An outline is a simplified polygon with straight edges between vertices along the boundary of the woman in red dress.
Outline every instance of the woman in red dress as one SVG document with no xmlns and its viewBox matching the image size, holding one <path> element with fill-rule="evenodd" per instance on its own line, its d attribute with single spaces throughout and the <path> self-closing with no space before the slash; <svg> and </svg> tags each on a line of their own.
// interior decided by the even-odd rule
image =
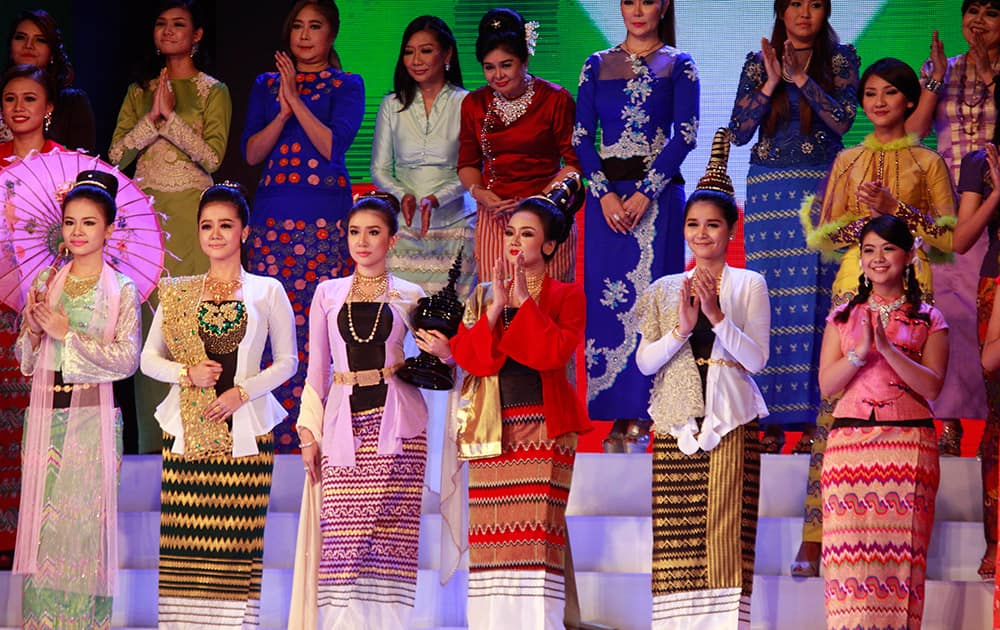
<svg viewBox="0 0 1000 630">
<path fill-rule="evenodd" d="M 0 304 L 0 381 L 6 384 L 0 390 L 0 488 L 7 488 L 8 492 L 0 492 L 0 570 L 10 568 L 15 544 L 20 482 L 20 449 L 24 409 L 28 406 L 29 380 L 21 374 L 13 349 L 18 333 L 18 313 L 10 307 Z M 29 64 L 20 64 L 9 67 L 0 80 L 3 118 L 12 135 L 12 140 L 0 143 L 0 171 L 13 158 L 26 156 L 32 151 L 45 152 L 63 147 L 46 137 L 55 96 L 44 70 Z M 9 266 L 14 252 L 3 251 L 0 256 L 4 263 L 0 269 L 0 294 L 5 295 L 18 280 L 16 271 Z M 9 241 L 5 238 L 0 246 L 9 247 Z"/>
<path fill-rule="evenodd" d="M 528 58 L 534 47 L 534 22 L 526 25 L 521 15 L 511 9 L 499 8 L 488 11 L 481 20 L 476 45 L 476 58 L 482 65 L 487 85 L 469 94 L 462 105 L 458 174 L 462 183 L 477 202 L 479 211 L 475 237 L 475 252 L 479 281 L 491 281 L 496 260 L 503 260 L 503 233 L 512 212 L 522 198 L 546 192 L 571 172 L 580 173 L 580 165 L 572 146 L 575 105 L 570 93 L 564 88 L 528 74 Z M 573 281 L 576 238 L 575 228 L 548 266 L 549 274 L 562 281 Z"/>
</svg>

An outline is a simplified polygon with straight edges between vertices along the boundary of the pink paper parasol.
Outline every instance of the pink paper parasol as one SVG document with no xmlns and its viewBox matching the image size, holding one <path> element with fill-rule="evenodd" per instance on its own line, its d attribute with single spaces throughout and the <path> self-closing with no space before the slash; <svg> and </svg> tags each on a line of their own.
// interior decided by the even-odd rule
<svg viewBox="0 0 1000 630">
<path fill-rule="evenodd" d="M 142 301 L 146 299 L 156 288 L 164 266 L 165 235 L 161 227 L 161 218 L 154 208 L 153 199 L 142 191 L 134 181 L 98 158 L 74 151 L 53 150 L 47 153 L 32 153 L 0 170 L 0 193 L 3 197 L 3 218 L 0 222 L 0 301 L 18 310 L 23 307 L 32 282 L 40 271 L 59 262 L 62 241 L 61 226 L 62 218 L 61 201 L 81 171 L 98 170 L 114 174 L 120 183 L 116 199 L 118 209 L 113 232 L 105 247 L 105 260 L 114 268 L 134 280 Z"/>
</svg>

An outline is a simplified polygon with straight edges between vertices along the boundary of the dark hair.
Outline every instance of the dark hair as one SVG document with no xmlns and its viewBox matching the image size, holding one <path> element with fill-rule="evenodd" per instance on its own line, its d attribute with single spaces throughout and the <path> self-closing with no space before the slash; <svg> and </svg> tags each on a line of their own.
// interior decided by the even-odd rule
<svg viewBox="0 0 1000 630">
<path fill-rule="evenodd" d="M 832 92 L 834 81 L 832 63 L 834 51 L 839 42 L 837 34 L 829 23 L 829 19 L 832 9 L 830 0 L 823 0 L 825 12 L 823 23 L 814 41 L 812 55 L 806 73 L 828 93 Z M 780 80 L 771 97 L 770 111 L 762 127 L 765 136 L 773 136 L 783 122 L 790 118 L 790 105 L 788 93 L 783 81 Z M 787 30 L 784 23 L 783 16 L 791 0 L 774 0 L 775 20 L 770 41 L 780 60 L 787 38 Z M 800 130 L 803 135 L 811 132 L 815 112 L 805 100 L 800 99 Z"/>
<path fill-rule="evenodd" d="M 348 213 L 348 224 L 354 215 L 362 211 L 370 211 L 380 215 L 388 227 L 390 236 L 395 235 L 398 230 L 398 215 L 400 208 L 398 200 L 392 194 L 375 190 L 358 197 Z"/>
<path fill-rule="evenodd" d="M 867 81 L 873 76 L 878 76 L 901 91 L 910 103 L 906 112 L 907 119 L 913 112 L 919 101 L 921 89 L 920 83 L 916 73 L 907 63 L 895 58 L 888 57 L 877 60 L 866 68 L 859 81 L 859 90 L 862 100 Z"/>
<path fill-rule="evenodd" d="M 153 24 L 164 13 L 169 10 L 178 8 L 187 11 L 191 18 L 193 30 L 201 29 L 205 32 L 205 22 L 204 13 L 196 0 L 162 0 L 156 7 L 153 17 Z M 150 41 L 146 55 L 136 73 L 136 82 L 144 89 L 148 88 L 151 81 L 157 77 L 164 66 L 165 61 L 155 48 L 155 43 Z M 204 35 L 201 42 L 196 44 L 192 59 L 196 68 L 201 71 L 205 71 L 208 61 L 207 48 Z"/>
<path fill-rule="evenodd" d="M 526 38 L 525 22 L 521 15 L 513 9 L 500 7 L 489 10 L 480 21 L 476 43 L 476 59 L 481 64 L 486 56 L 495 49 L 500 48 L 519 58 L 522 63 L 526 63 L 529 55 Z"/>
<path fill-rule="evenodd" d="M 40 31 L 42 35 L 46 40 L 50 50 L 50 59 L 46 68 L 58 89 L 68 87 L 73 84 L 75 76 L 74 70 L 66 52 L 60 30 L 54 18 L 47 12 L 41 9 L 20 11 L 11 22 L 7 43 L 8 57 L 8 65 L 14 65 L 14 61 L 10 53 L 14 37 L 20 25 L 26 21 L 32 22 Z"/>
<path fill-rule="evenodd" d="M 658 24 L 658 36 L 661 41 L 673 47 L 676 45 L 675 22 L 676 24 L 674 8 L 675 2 L 670 0 L 667 9 L 664 13 Z"/>
<path fill-rule="evenodd" d="M 24 78 L 32 80 L 42 86 L 46 95 L 47 102 L 54 105 L 56 97 L 56 89 L 52 82 L 51 77 L 48 72 L 44 69 L 31 64 L 17 64 L 6 69 L 0 79 L 0 92 L 5 89 L 8 83 L 15 79 Z"/>
<path fill-rule="evenodd" d="M 99 206 L 108 226 L 114 222 L 117 212 L 117 207 L 115 199 L 118 191 L 118 182 L 115 175 L 101 171 L 90 170 L 79 173 L 72 188 L 64 196 L 61 205 L 63 215 L 69 203 L 78 199 L 84 199 L 89 200 Z"/>
<path fill-rule="evenodd" d="M 291 34 L 294 22 L 303 8 L 310 6 L 322 15 L 330 25 L 332 35 L 335 42 L 339 33 L 340 25 L 340 14 L 338 6 L 334 0 L 298 0 L 292 7 L 286 16 L 282 29 L 282 38 L 283 44 L 288 50 L 290 56 L 294 59 L 290 48 Z M 327 58 L 328 64 L 337 69 L 341 69 L 339 57 L 332 45 Z"/>
<path fill-rule="evenodd" d="M 515 209 L 514 214 L 522 211 L 531 213 L 538 217 L 543 227 L 544 241 L 555 241 L 556 247 L 548 254 L 543 253 L 543 259 L 547 261 L 551 260 L 562 243 L 566 241 L 570 234 L 574 223 L 574 215 L 581 205 L 577 204 L 568 205 L 558 200 L 554 201 L 543 195 L 536 195 L 522 200 Z"/>
<path fill-rule="evenodd" d="M 961 6 L 961 14 L 964 15 L 969 8 L 974 5 L 987 6 L 991 7 L 997 10 L 1000 10 L 1000 0 L 964 0 Z"/>
<path fill-rule="evenodd" d="M 701 202 L 709 203 L 716 206 L 721 212 L 730 230 L 732 230 L 738 221 L 739 214 L 736 202 L 733 196 L 716 190 L 700 189 L 696 189 L 688 198 L 684 210 L 684 218 L 686 219 L 689 210 L 694 203 Z"/>
<path fill-rule="evenodd" d="M 907 251 L 913 250 L 914 238 L 907 225 L 902 219 L 892 215 L 883 215 L 870 220 L 862 229 L 859 236 L 859 247 L 863 247 L 864 237 L 873 232 L 888 242 Z M 916 276 L 914 263 L 910 262 L 904 271 L 904 289 L 907 303 L 910 307 L 906 317 L 931 323 L 928 314 L 920 312 L 922 301 L 922 291 Z M 861 270 L 857 293 L 848 303 L 845 308 L 834 316 L 834 320 L 840 323 L 847 323 L 851 310 L 857 305 L 866 304 L 872 292 L 872 284 Z"/>
<path fill-rule="evenodd" d="M 456 41 L 452 32 L 446 23 L 436 16 L 424 15 L 416 18 L 409 23 L 403 34 L 394 74 L 394 89 L 395 95 L 402 105 L 400 111 L 406 110 L 412 103 L 415 97 L 417 85 L 406 69 L 404 62 L 404 51 L 410 39 L 417 33 L 424 31 L 432 33 L 437 43 L 444 53 L 450 50 L 452 54 L 449 65 L 445 70 L 445 80 L 455 86 L 463 87 L 462 75 L 460 70 L 459 57 Z"/>
<path fill-rule="evenodd" d="M 246 227 L 250 225 L 250 210 L 246 190 L 240 183 L 228 181 L 214 184 L 203 191 L 200 197 L 197 213 L 197 219 L 200 220 L 204 207 L 212 203 L 227 203 L 233 205 L 242 226 Z"/>
</svg>

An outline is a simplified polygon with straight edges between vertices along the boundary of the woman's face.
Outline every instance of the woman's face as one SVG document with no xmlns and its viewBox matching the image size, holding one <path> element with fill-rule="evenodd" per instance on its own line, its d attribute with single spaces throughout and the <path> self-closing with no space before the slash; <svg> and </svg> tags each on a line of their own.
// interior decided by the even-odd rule
<svg viewBox="0 0 1000 630">
<path fill-rule="evenodd" d="M 620 7 L 622 15 L 628 35 L 634 38 L 641 39 L 658 36 L 659 21 L 669 6 L 669 0 L 621 0 Z"/>
<path fill-rule="evenodd" d="M 732 231 L 725 219 L 722 209 L 715 204 L 707 201 L 696 201 L 688 208 L 684 225 L 684 238 L 697 260 L 702 263 L 714 262 L 725 258 Z"/>
<path fill-rule="evenodd" d="M 52 111 L 52 105 L 48 103 L 44 87 L 32 79 L 21 77 L 10 80 L 4 87 L 2 93 L 2 107 L 3 119 L 15 137 L 35 132 L 43 128 L 45 116 Z"/>
<path fill-rule="evenodd" d="M 504 252 L 506 259 L 509 263 L 514 264 L 519 255 L 523 256 L 525 269 L 544 267 L 545 262 L 543 253 L 550 254 L 554 251 L 556 244 L 554 240 L 545 241 L 544 227 L 541 220 L 534 212 L 521 210 L 513 214 L 504 230 Z"/>
<path fill-rule="evenodd" d="M 863 239 L 861 245 L 861 264 L 864 275 L 877 287 L 902 287 L 902 280 L 906 265 L 910 263 L 912 256 L 910 252 L 886 240 L 872 230 Z"/>
<path fill-rule="evenodd" d="M 781 17 L 786 29 L 789 39 L 798 47 L 811 46 L 826 21 L 826 10 L 824 4 L 821 0 L 791 0 L 787 6 Z"/>
<path fill-rule="evenodd" d="M 240 258 L 242 242 L 249 236 L 249 226 L 243 226 L 237 210 L 232 203 L 224 202 L 211 202 L 202 207 L 198 224 L 199 244 L 211 263 L 228 261 Z"/>
<path fill-rule="evenodd" d="M 866 115 L 873 124 L 877 130 L 892 130 L 903 125 L 906 119 L 908 109 L 914 105 L 899 89 L 878 75 L 871 75 L 863 87 L 862 100 L 862 108 Z"/>
<path fill-rule="evenodd" d="M 527 64 L 523 62 L 515 55 L 507 51 L 502 47 L 498 47 L 486 54 L 482 64 L 485 81 L 490 87 L 508 99 L 516 98 L 522 95 L 526 89 L 527 71 Z"/>
<path fill-rule="evenodd" d="M 314 7 L 307 5 L 301 9 L 293 22 L 290 34 L 289 47 L 296 61 L 296 65 L 299 70 L 315 70 L 325 68 L 328 64 L 329 53 L 335 39 L 331 26 L 325 17 Z"/>
<path fill-rule="evenodd" d="M 989 4 L 970 4 L 962 17 L 962 31 L 965 39 L 970 46 L 974 43 L 977 37 L 982 37 L 984 43 L 988 49 L 993 50 L 1000 47 L 1000 11 Z"/>
<path fill-rule="evenodd" d="M 451 50 L 443 51 L 432 31 L 424 30 L 413 34 L 406 43 L 403 52 L 403 63 L 410 77 L 419 85 L 434 85 L 442 83 L 445 79 L 445 65 L 451 61 Z"/>
<path fill-rule="evenodd" d="M 108 224 L 101 206 L 90 199 L 79 197 L 68 202 L 64 208 L 62 226 L 62 233 L 63 241 L 75 259 L 80 259 L 102 251 L 106 241 L 110 238 L 114 227 Z"/>
<path fill-rule="evenodd" d="M 180 7 L 169 9 L 160 14 L 154 24 L 154 44 L 163 56 L 190 56 L 194 45 L 201 40 L 203 33 L 202 28 L 195 28 L 192 17 L 189 11 Z"/>
<path fill-rule="evenodd" d="M 376 275 L 384 269 L 386 255 L 395 243 L 397 239 L 396 235 L 390 235 L 389 225 L 377 211 L 361 210 L 350 216 L 348 227 L 348 245 L 350 253 L 359 269 L 368 271 L 367 275 Z"/>
<path fill-rule="evenodd" d="M 11 43 L 10 56 L 15 64 L 27 64 L 39 67 L 44 67 L 50 62 L 52 53 L 50 43 L 37 25 L 32 20 L 23 20 L 16 27 Z"/>
</svg>

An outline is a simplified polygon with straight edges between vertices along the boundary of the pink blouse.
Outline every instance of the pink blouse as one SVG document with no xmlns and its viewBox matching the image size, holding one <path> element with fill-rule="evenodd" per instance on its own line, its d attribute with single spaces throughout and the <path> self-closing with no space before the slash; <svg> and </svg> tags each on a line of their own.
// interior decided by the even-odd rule
<svg viewBox="0 0 1000 630">
<path fill-rule="evenodd" d="M 932 418 L 933 414 L 926 400 L 907 386 L 885 359 L 875 348 L 873 343 L 864 365 L 846 387 L 842 397 L 836 406 L 833 415 L 837 418 L 851 418 L 868 419 L 873 414 L 877 421 L 912 420 Z M 935 308 L 923 303 L 919 312 L 929 315 L 930 323 L 908 317 L 909 306 L 905 304 L 890 313 L 886 334 L 894 345 L 913 359 L 919 360 L 927 339 L 931 333 L 948 328 L 947 324 L 940 312 Z M 840 335 L 842 353 L 846 355 L 849 349 L 856 349 L 861 333 L 861 317 L 868 309 L 864 305 L 854 306 L 846 323 L 836 322 L 833 317 L 847 306 L 843 305 L 834 309 L 827 319 L 828 325 L 835 325 Z M 879 316 L 874 312 L 868 312 L 869 317 Z"/>
</svg>

